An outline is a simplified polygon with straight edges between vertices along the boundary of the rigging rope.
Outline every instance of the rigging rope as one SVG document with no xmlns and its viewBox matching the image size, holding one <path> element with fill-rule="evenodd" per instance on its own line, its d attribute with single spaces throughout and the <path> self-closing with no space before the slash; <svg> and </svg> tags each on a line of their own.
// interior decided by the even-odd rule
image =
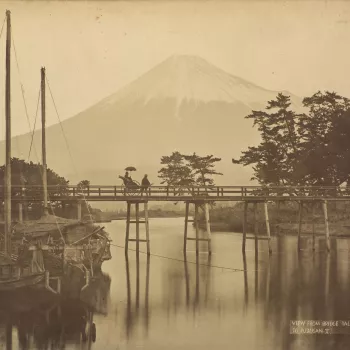
<svg viewBox="0 0 350 350">
<path fill-rule="evenodd" d="M 62 125 L 61 119 L 59 115 L 57 107 L 52 93 L 48 79 L 46 74 L 45 78 L 49 89 L 49 90 L 52 101 L 54 106 L 59 123 L 65 140 L 66 146 L 68 150 L 74 169 L 75 167 L 75 171 L 77 174 L 77 172 L 71 151 L 69 145 L 67 138 Z"/>
<path fill-rule="evenodd" d="M 28 113 L 28 111 L 25 96 L 24 87 L 21 78 L 20 70 L 17 55 L 16 48 L 13 33 L 12 35 L 12 42 L 14 50 L 15 56 L 16 65 L 17 67 L 18 75 L 20 83 L 22 96 L 23 101 L 25 110 L 25 112 L 27 119 L 28 125 L 31 131 L 31 125 Z"/>
<path fill-rule="evenodd" d="M 17 68 L 19 78 L 21 87 L 22 96 L 26 114 L 29 129 L 32 133 L 30 148 L 28 158 L 28 162 L 30 155 L 32 146 L 34 145 L 34 148 L 36 156 L 38 163 L 40 163 L 38 155 L 36 149 L 35 144 L 33 144 L 34 135 L 35 131 L 37 117 L 38 111 L 41 92 L 39 89 L 39 94 L 36 113 L 34 126 L 33 130 L 32 130 L 30 121 L 28 113 L 23 84 L 22 84 L 19 66 L 15 45 L 14 37 L 12 35 L 12 41 L 14 49 Z M 55 222 L 58 230 L 63 241 L 65 243 L 64 237 L 58 223 L 53 206 L 51 202 L 48 193 L 48 202 L 50 206 L 52 212 L 55 218 Z M 43 174 L 42 167 L 39 166 L 39 169 L 42 180 L 43 178 Z M 1 38 L 1 33 L 0 36 Z"/>
<path fill-rule="evenodd" d="M 4 29 L 4 25 L 6 21 L 6 16 L 4 16 L 4 19 L 2 25 L 0 35 L 0 39 L 2 37 L 3 29 Z"/>
<path fill-rule="evenodd" d="M 37 159 L 39 159 L 36 149 L 35 144 L 33 144 L 34 140 L 35 131 L 36 127 L 37 118 L 39 107 L 40 100 L 41 94 L 41 89 L 39 89 L 38 99 L 37 104 L 35 117 L 34 124 L 31 137 L 31 141 L 28 156 L 28 163 L 29 161 L 32 147 L 34 146 L 34 148 L 35 154 Z"/>
<path fill-rule="evenodd" d="M 64 131 L 64 129 L 58 111 L 52 92 L 47 75 L 45 77 L 49 90 L 50 94 L 56 113 L 61 129 L 66 145 L 71 161 L 74 170 L 76 175 L 80 177 L 76 167 L 75 164 L 68 140 Z M 91 222 L 92 222 L 92 218 L 90 209 L 86 198 L 84 189 L 82 189 L 82 193 L 85 204 L 88 211 Z"/>
</svg>

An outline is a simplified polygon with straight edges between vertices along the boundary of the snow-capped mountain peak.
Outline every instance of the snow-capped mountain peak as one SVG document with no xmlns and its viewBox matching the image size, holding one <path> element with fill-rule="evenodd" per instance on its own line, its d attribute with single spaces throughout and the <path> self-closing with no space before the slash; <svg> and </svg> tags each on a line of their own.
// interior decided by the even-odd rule
<svg viewBox="0 0 350 350">
<path fill-rule="evenodd" d="M 252 109 L 258 104 L 266 104 L 267 101 L 274 98 L 278 92 L 265 89 L 243 79 L 228 73 L 210 63 L 201 57 L 185 55 L 173 55 L 149 71 L 117 93 L 107 98 L 104 102 L 108 104 L 114 104 L 122 100 L 130 103 L 133 101 L 138 102 L 142 101 L 145 105 L 152 100 L 165 99 L 175 99 L 178 107 L 184 102 L 190 101 L 194 103 L 223 102 L 235 104 L 244 104 L 247 108 Z"/>
</svg>

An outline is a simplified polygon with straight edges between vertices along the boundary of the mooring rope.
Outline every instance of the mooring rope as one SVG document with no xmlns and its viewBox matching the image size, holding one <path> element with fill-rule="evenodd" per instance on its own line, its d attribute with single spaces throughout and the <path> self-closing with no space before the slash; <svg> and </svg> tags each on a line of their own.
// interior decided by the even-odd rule
<svg viewBox="0 0 350 350">
<path fill-rule="evenodd" d="M 208 264 L 199 263 L 191 261 L 185 260 L 180 259 L 162 255 L 150 253 L 149 255 L 152 256 L 160 258 L 174 261 L 196 265 L 215 268 L 223 270 L 227 270 L 235 272 L 259 272 L 265 270 L 263 269 L 245 269 L 231 268 L 231 267 Z M 121 249 L 125 249 L 125 246 L 123 246 L 115 244 L 110 243 L 110 245 Z M 318 252 L 328 253 L 327 250 L 319 250 L 316 252 L 320 253 Z M 139 253 L 146 255 L 147 255 L 147 252 L 139 250 Z M 132 251 L 137 252 L 137 250 L 136 249 L 128 248 L 128 251 Z M 300 249 L 303 251 L 309 251 L 306 249 Z M 338 250 L 344 251 L 347 249 L 339 249 Z M 346 262 L 349 263 L 349 261 L 345 261 L 341 260 L 342 262 Z M 262 251 L 267 253 L 269 251 Z"/>
<path fill-rule="evenodd" d="M 197 263 L 198 262 L 189 261 L 162 255 L 150 253 L 149 255 L 152 256 L 169 260 L 196 265 L 210 267 L 225 270 L 229 270 L 235 272 L 242 272 L 249 271 L 247 270 L 249 269 L 241 269 L 228 267 L 209 264 Z M 110 243 L 111 246 L 114 246 L 118 248 L 125 249 L 125 246 L 123 246 L 115 244 Z M 135 249 L 128 248 L 128 250 L 136 252 L 138 251 Z M 147 255 L 147 252 L 141 251 L 139 249 L 139 253 L 141 253 Z M 261 270 L 249 270 L 251 272 L 258 271 L 263 271 Z"/>
</svg>

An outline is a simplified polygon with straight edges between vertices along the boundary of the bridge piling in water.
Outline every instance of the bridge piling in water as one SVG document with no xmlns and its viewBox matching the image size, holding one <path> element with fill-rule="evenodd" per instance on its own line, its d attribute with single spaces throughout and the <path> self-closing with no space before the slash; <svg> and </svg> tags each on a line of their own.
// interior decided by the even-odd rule
<svg viewBox="0 0 350 350">
<path fill-rule="evenodd" d="M 204 205 L 205 215 L 206 228 L 208 239 L 208 249 L 210 255 L 212 253 L 211 246 L 211 231 L 210 222 L 209 209 L 209 205 L 207 201 Z"/>
<path fill-rule="evenodd" d="M 150 249 L 149 226 L 149 221 L 148 204 L 147 200 L 138 200 L 136 201 L 127 201 L 127 213 L 126 224 L 125 247 L 125 253 L 127 254 L 129 247 L 129 242 L 136 242 L 136 252 L 139 252 L 139 245 L 141 241 L 147 243 L 147 255 L 150 255 Z M 140 223 L 145 223 L 146 239 L 140 239 Z M 130 224 L 136 224 L 136 238 L 130 238 Z M 139 204 L 144 203 L 144 220 L 140 220 Z M 135 204 L 135 220 L 131 220 L 131 206 Z"/>
<path fill-rule="evenodd" d="M 19 202 L 18 205 L 18 218 L 19 222 L 23 222 L 23 206 L 22 202 Z"/>
<path fill-rule="evenodd" d="M 325 224 L 325 228 L 326 242 L 327 251 L 330 252 L 330 244 L 329 227 L 329 222 L 328 213 L 327 202 L 325 199 L 322 204 L 323 204 L 323 208 Z"/>
<path fill-rule="evenodd" d="M 264 202 L 264 207 L 265 217 L 266 227 L 268 239 L 268 246 L 269 254 L 271 254 L 272 253 L 271 244 L 270 224 L 269 219 L 268 210 L 267 201 Z"/>
<path fill-rule="evenodd" d="M 130 225 L 131 205 L 128 201 L 127 203 L 127 211 L 126 228 L 125 245 L 125 252 L 127 255 L 128 251 L 129 235 L 130 229 Z"/>
<path fill-rule="evenodd" d="M 302 222 L 303 207 L 303 203 L 301 200 L 299 203 L 298 221 L 298 251 L 302 250 L 301 249 L 301 240 Z"/>
<path fill-rule="evenodd" d="M 242 247 L 242 253 L 245 254 L 246 244 L 247 225 L 247 218 L 248 202 L 246 201 L 244 201 L 243 222 L 242 223 L 243 232 Z"/>
<path fill-rule="evenodd" d="M 315 203 L 313 200 L 312 205 L 312 248 L 314 252 L 315 250 Z"/>
<path fill-rule="evenodd" d="M 187 238 L 188 226 L 189 208 L 189 202 L 186 202 L 185 205 L 185 218 L 184 235 L 184 246 L 183 250 L 185 254 L 187 250 Z"/>
<path fill-rule="evenodd" d="M 254 202 L 254 229 L 255 247 L 255 252 L 259 251 L 258 250 L 258 233 L 259 229 L 258 222 L 258 203 L 256 202 Z"/>
<path fill-rule="evenodd" d="M 243 233 L 242 238 L 242 253 L 245 254 L 246 248 L 246 239 L 255 239 L 255 250 L 259 249 L 258 248 L 258 239 L 268 240 L 268 246 L 269 254 L 272 254 L 271 243 L 270 223 L 269 219 L 267 201 L 264 202 L 264 209 L 265 221 L 267 236 L 263 236 L 259 237 L 258 232 L 259 228 L 258 227 L 258 217 L 257 213 L 258 207 L 258 201 L 253 201 L 254 207 L 254 237 L 247 237 L 247 231 L 248 223 L 247 225 L 248 209 L 249 201 L 244 201 L 244 208 L 242 222 L 242 229 Z"/>
<path fill-rule="evenodd" d="M 196 244 L 196 254 L 199 254 L 199 241 L 206 241 L 208 244 L 208 250 L 209 256 L 212 252 L 211 245 L 211 230 L 210 223 L 209 204 L 207 201 L 200 200 L 196 201 L 185 201 L 186 207 L 185 217 L 184 236 L 184 248 L 183 250 L 185 254 L 187 251 L 187 240 L 194 240 Z M 199 208 L 203 208 L 202 209 L 204 213 L 206 228 L 206 232 L 207 238 L 199 238 Z M 195 238 L 188 237 L 188 222 L 194 222 L 195 226 Z M 190 204 L 194 204 L 195 208 L 195 213 L 193 221 L 189 219 L 189 208 Z"/>
<path fill-rule="evenodd" d="M 83 202 L 79 201 L 77 203 L 77 219 L 80 220 L 82 219 L 82 203 Z"/>
</svg>

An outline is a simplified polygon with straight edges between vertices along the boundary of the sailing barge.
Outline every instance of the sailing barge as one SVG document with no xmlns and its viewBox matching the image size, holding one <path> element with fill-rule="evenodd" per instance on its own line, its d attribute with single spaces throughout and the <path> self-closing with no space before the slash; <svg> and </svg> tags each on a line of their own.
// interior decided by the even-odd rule
<svg viewBox="0 0 350 350">
<path fill-rule="evenodd" d="M 14 225 L 12 234 L 13 242 L 16 242 L 19 250 L 23 249 L 28 252 L 33 250 L 33 245 L 40 247 L 43 252 L 44 262 L 45 267 L 49 270 L 51 276 L 57 276 L 63 273 L 64 269 L 67 264 L 73 265 L 83 270 L 90 270 L 92 275 L 96 272 L 101 270 L 102 263 L 107 260 L 111 259 L 110 244 L 109 234 L 102 227 L 77 220 L 63 218 L 47 214 L 39 220 L 20 222 Z"/>
<path fill-rule="evenodd" d="M 12 188 L 11 157 L 11 63 L 11 13 L 7 9 L 6 14 L 6 65 L 5 108 L 6 133 L 5 135 L 5 169 L 4 218 L 4 222 L 1 233 L 0 244 L 1 253 L 0 254 L 0 293 L 11 292 L 14 296 L 16 291 L 21 291 L 33 287 L 44 287 L 50 291 L 56 293 L 49 285 L 50 278 L 43 264 L 43 260 L 42 251 L 33 248 L 24 260 L 23 255 L 21 250 L 17 251 L 11 236 L 12 214 L 11 202 Z M 2 299 L 5 299 L 2 293 Z"/>
<path fill-rule="evenodd" d="M 101 270 L 101 266 L 104 261 L 111 259 L 110 246 L 110 240 L 108 234 L 104 231 L 104 227 L 97 226 L 92 223 L 64 218 L 48 214 L 48 206 L 49 202 L 47 176 L 46 151 L 46 128 L 45 124 L 46 116 L 45 86 L 46 78 L 46 72 L 44 66 L 41 69 L 41 109 L 42 131 L 42 164 L 43 196 L 43 216 L 38 220 L 19 222 L 12 227 L 12 242 L 16 244 L 17 250 L 30 256 L 30 252 L 40 249 L 43 255 L 43 264 L 52 277 L 62 277 L 62 284 L 71 284 L 71 279 L 78 279 L 76 285 L 80 284 L 81 277 L 85 278 L 84 286 L 90 282 L 90 278 L 96 272 Z"/>
<path fill-rule="evenodd" d="M 24 287 L 43 286 L 56 294 L 61 292 L 61 282 L 69 286 L 72 282 L 72 277 L 77 276 L 80 280 L 85 278 L 84 287 L 89 284 L 91 275 L 101 268 L 103 261 L 110 259 L 110 240 L 103 227 L 96 226 L 92 224 L 76 220 L 65 219 L 48 214 L 48 205 L 49 201 L 47 187 L 47 180 L 45 120 L 46 109 L 45 96 L 45 68 L 41 68 L 41 103 L 42 125 L 42 173 L 44 193 L 43 200 L 44 213 L 42 219 L 16 223 L 12 223 L 11 197 L 12 193 L 11 154 L 11 96 L 10 91 L 11 71 L 10 67 L 11 37 L 11 18 L 10 11 L 6 11 L 7 26 L 6 49 L 6 89 L 5 93 L 6 137 L 5 186 L 4 201 L 4 223 L 0 224 L 0 228 L 3 233 L 0 239 L 0 291 L 13 291 Z M 50 280 L 56 280 L 56 291 L 51 288 Z"/>
</svg>

